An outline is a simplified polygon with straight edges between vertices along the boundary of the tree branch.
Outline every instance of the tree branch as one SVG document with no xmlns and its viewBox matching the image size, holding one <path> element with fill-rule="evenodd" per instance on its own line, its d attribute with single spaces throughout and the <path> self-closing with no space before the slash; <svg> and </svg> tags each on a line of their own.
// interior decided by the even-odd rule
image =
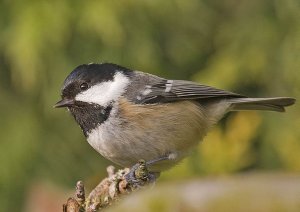
<svg viewBox="0 0 300 212">
<path fill-rule="evenodd" d="M 107 167 L 108 177 L 102 180 L 89 194 L 87 199 L 85 199 L 85 192 L 84 185 L 82 181 L 77 181 L 76 187 L 75 198 L 71 196 L 63 206 L 63 212 L 95 212 L 110 206 L 117 201 L 122 197 L 144 187 L 149 184 L 148 171 L 144 161 L 142 159 L 137 165 L 139 166 L 134 170 L 134 174 L 137 181 L 137 183 L 132 184 L 128 182 L 125 177 L 129 172 L 130 174 L 130 169 L 126 168 L 115 172 L 115 168 L 112 166 Z"/>
</svg>

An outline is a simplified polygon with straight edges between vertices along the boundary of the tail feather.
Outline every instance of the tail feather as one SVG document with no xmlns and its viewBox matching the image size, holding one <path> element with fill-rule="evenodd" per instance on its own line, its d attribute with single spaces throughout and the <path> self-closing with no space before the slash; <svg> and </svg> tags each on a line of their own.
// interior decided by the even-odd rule
<svg viewBox="0 0 300 212">
<path fill-rule="evenodd" d="M 286 107 L 294 104 L 296 100 L 294 98 L 286 97 L 276 97 L 272 98 L 238 98 L 230 99 L 229 101 L 231 104 L 230 110 L 266 110 L 271 111 L 284 112 Z"/>
</svg>

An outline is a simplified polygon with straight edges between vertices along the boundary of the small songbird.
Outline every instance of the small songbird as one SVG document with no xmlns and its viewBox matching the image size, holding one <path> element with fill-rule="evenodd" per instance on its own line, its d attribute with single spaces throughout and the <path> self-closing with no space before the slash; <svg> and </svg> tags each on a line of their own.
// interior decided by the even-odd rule
<svg viewBox="0 0 300 212">
<path fill-rule="evenodd" d="M 55 107 L 67 107 L 81 128 L 89 144 L 104 157 L 123 167 L 131 167 L 141 159 L 150 162 L 149 170 L 158 173 L 173 166 L 189 154 L 203 138 L 214 124 L 218 122 L 227 112 L 243 110 L 263 110 L 283 112 L 286 107 L 295 103 L 295 99 L 288 97 L 260 98 L 250 98 L 246 96 L 189 81 L 179 80 L 170 80 L 149 74 L 133 70 L 111 63 L 80 65 L 65 79 L 62 89 L 62 100 L 56 103 Z"/>
</svg>

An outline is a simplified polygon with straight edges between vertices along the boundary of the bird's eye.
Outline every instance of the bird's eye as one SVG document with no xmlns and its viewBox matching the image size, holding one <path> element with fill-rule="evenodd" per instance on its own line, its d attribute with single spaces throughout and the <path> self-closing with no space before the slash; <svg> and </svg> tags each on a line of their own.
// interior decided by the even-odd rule
<svg viewBox="0 0 300 212">
<path fill-rule="evenodd" d="M 83 91 L 87 90 L 89 86 L 88 85 L 86 82 L 82 83 L 80 86 L 80 90 Z"/>
</svg>

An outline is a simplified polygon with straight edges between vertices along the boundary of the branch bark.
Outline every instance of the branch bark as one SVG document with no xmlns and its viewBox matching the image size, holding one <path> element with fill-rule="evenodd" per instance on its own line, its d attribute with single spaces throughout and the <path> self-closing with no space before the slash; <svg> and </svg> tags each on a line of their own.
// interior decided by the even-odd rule
<svg viewBox="0 0 300 212">
<path fill-rule="evenodd" d="M 115 168 L 112 166 L 107 167 L 108 176 L 99 183 L 90 193 L 86 199 L 85 196 L 85 190 L 84 185 L 82 181 L 78 181 L 76 185 L 75 197 L 70 197 L 67 201 L 63 206 L 63 212 L 94 212 L 99 211 L 110 206 L 116 202 L 122 197 L 142 188 L 149 184 L 150 180 L 147 176 L 148 172 L 144 161 L 142 160 L 138 163 L 138 167 L 134 171 L 137 183 L 132 184 L 128 182 L 125 177 L 131 170 L 127 168 L 119 170 L 115 173 Z"/>
</svg>

